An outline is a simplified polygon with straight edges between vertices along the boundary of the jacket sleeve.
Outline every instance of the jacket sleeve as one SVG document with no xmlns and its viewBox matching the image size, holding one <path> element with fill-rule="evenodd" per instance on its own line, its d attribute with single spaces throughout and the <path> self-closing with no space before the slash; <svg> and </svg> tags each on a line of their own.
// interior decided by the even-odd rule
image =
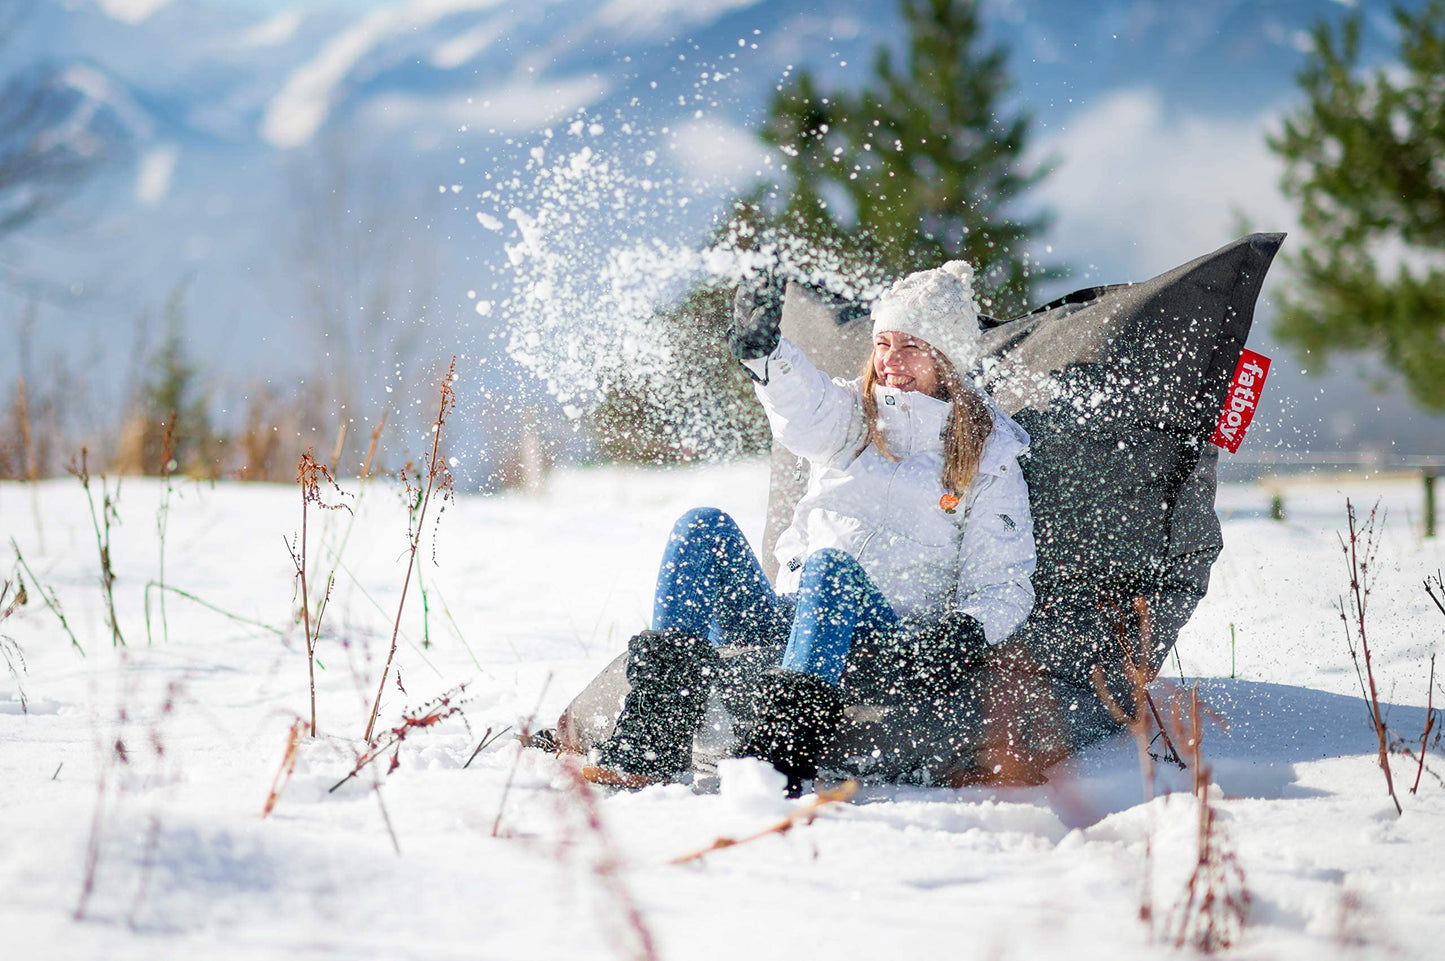
<svg viewBox="0 0 1445 961">
<path fill-rule="evenodd" d="M 754 389 L 765 410 L 775 439 L 794 454 L 813 461 L 828 462 L 841 453 L 860 447 L 866 434 L 860 395 L 855 384 L 830 378 L 811 363 L 801 349 L 787 339 L 782 339 L 769 357 L 742 361 L 754 376 Z"/>
<path fill-rule="evenodd" d="M 1030 578 L 1036 567 L 1036 552 L 1026 483 L 1015 458 L 1009 458 L 996 473 L 979 474 L 970 492 L 968 514 L 960 551 L 959 582 L 955 607 L 982 623 L 987 642 L 991 647 L 1006 638 L 1029 616 L 1035 597 Z"/>
</svg>

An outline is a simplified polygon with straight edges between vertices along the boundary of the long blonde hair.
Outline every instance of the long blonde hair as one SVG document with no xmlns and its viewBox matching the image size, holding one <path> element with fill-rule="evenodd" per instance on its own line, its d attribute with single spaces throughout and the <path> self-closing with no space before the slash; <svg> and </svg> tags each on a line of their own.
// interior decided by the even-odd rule
<svg viewBox="0 0 1445 961">
<path fill-rule="evenodd" d="M 993 429 L 992 417 L 981 396 L 967 385 L 952 364 L 938 352 L 930 348 L 945 396 L 951 407 L 943 432 L 943 470 L 941 480 L 946 492 L 962 498 L 976 476 L 985 444 Z M 862 386 L 862 401 L 867 433 L 858 454 L 872 444 L 886 457 L 895 461 L 901 459 L 889 449 L 878 424 L 878 407 L 875 390 L 879 380 L 870 351 L 863 373 Z"/>
</svg>

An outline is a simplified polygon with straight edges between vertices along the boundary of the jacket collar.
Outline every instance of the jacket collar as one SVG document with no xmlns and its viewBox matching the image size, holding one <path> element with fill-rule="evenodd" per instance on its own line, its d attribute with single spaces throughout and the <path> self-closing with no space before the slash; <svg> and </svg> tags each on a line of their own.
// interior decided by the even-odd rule
<svg viewBox="0 0 1445 961">
<path fill-rule="evenodd" d="M 874 388 L 881 419 L 885 427 L 906 409 L 911 412 L 919 428 L 917 436 L 941 437 L 952 403 L 915 391 L 905 391 L 876 384 Z M 1000 474 L 1029 447 L 1030 439 L 1026 431 L 986 395 L 982 396 L 993 420 L 993 430 L 985 444 L 979 467 L 981 473 Z"/>
</svg>

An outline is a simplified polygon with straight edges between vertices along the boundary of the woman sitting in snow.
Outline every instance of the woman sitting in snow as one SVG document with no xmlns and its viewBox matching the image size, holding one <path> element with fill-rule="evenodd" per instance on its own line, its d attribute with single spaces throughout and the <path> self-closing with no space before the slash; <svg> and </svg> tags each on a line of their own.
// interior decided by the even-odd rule
<svg viewBox="0 0 1445 961">
<path fill-rule="evenodd" d="M 589 776 L 604 783 L 639 784 L 669 779 L 687 769 L 711 682 L 722 675 L 716 644 L 783 645 L 781 664 L 764 674 L 755 698 L 758 721 L 745 733 L 739 754 L 766 759 L 787 776 L 791 794 L 816 775 L 819 757 L 842 718 L 842 694 L 860 661 L 881 656 L 902 664 L 903 694 L 930 701 L 957 689 L 988 648 L 1012 633 L 1032 609 L 1035 553 L 1027 489 L 1017 459 L 1029 444 L 1025 431 L 964 378 L 978 360 L 978 317 L 967 263 L 955 261 L 899 280 L 872 306 L 873 352 L 860 380 L 829 380 L 793 343 L 780 339 L 781 299 L 774 291 L 739 290 L 731 347 L 751 375 L 777 441 L 811 463 L 809 486 L 776 550 L 781 566 L 775 591 L 733 519 L 713 508 L 696 509 L 680 518 L 669 539 L 658 577 L 652 628 L 629 641 L 628 693 L 613 735 L 599 746 Z"/>
</svg>

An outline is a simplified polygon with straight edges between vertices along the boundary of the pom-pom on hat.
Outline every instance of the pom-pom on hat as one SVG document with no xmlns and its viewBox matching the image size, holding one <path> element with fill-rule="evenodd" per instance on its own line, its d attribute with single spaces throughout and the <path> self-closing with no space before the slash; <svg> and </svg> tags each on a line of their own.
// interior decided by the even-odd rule
<svg viewBox="0 0 1445 961">
<path fill-rule="evenodd" d="M 901 332 L 925 341 L 947 359 L 961 375 L 966 375 L 979 358 L 978 310 L 973 291 L 973 268 L 965 261 L 953 260 L 938 268 L 916 272 L 899 279 L 874 304 L 871 311 L 874 337 L 885 331 Z"/>
</svg>

